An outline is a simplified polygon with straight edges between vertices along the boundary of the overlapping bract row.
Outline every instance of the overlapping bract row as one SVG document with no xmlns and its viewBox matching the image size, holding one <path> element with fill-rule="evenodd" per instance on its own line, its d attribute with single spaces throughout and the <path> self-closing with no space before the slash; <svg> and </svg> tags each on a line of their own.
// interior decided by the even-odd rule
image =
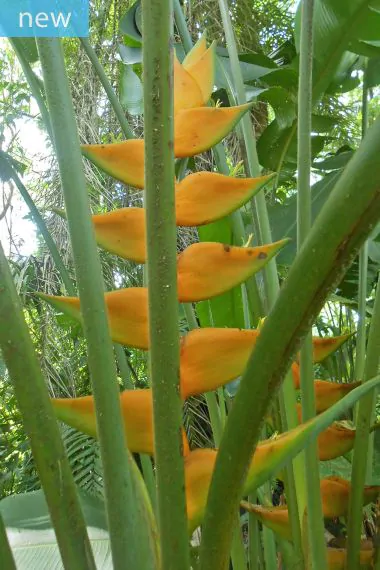
<svg viewBox="0 0 380 570">
<path fill-rule="evenodd" d="M 207 47 L 203 37 L 181 64 L 175 57 L 174 64 L 174 153 L 177 158 L 189 157 L 209 149 L 231 131 L 251 105 L 226 108 L 207 106 L 214 84 L 214 46 Z M 254 247 L 239 247 L 217 243 L 195 243 L 178 255 L 177 269 L 178 297 L 180 302 L 195 302 L 215 297 L 240 284 L 260 270 L 285 245 L 287 240 Z M 215 389 L 240 376 L 244 370 L 260 331 L 220 328 L 205 328 L 192 331 L 181 339 L 180 386 L 182 399 Z M 260 191 L 270 178 L 266 176 L 255 178 L 235 178 L 210 172 L 195 172 L 176 182 L 175 197 L 177 226 L 198 226 L 215 221 L 233 212 Z M 92 217 L 97 243 L 107 251 L 138 263 L 146 262 L 145 212 L 143 208 L 125 208 Z M 127 346 L 149 350 L 149 334 L 147 288 L 139 287 L 107 292 L 105 296 L 110 332 L 114 341 Z M 139 139 L 104 145 L 84 145 L 83 154 L 97 166 L 121 182 L 140 188 L 144 187 L 144 140 Z M 183 431 L 187 508 L 190 533 L 201 523 L 217 454 L 216 449 L 201 449 L 190 451 L 186 437 Z M 131 452 L 154 454 L 154 441 L 151 389 L 125 391 L 119 394 L 127 442 Z M 245 492 L 260 484 L 282 465 L 289 451 L 297 448 L 310 427 L 310 422 L 278 437 L 260 443 L 252 459 L 246 481 Z M 82 398 L 53 400 L 58 419 L 96 438 L 96 427 L 94 401 L 90 395 Z M 318 436 L 320 460 L 332 459 L 344 453 L 353 446 L 354 431 L 336 423 Z M 352 386 L 317 381 L 316 389 L 318 411 L 322 411 L 342 397 Z M 57 309 L 81 321 L 80 298 L 40 295 Z M 348 336 L 327 339 L 313 338 L 314 361 L 319 362 L 342 344 Z M 299 387 L 298 366 L 296 361 L 292 367 L 295 386 Z"/>
</svg>

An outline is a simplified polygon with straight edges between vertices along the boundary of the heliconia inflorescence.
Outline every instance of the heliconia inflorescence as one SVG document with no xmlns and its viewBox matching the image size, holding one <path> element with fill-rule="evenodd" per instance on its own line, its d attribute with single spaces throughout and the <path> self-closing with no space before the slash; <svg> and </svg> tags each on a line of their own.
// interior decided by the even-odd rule
<svg viewBox="0 0 380 570">
<path fill-rule="evenodd" d="M 174 155 L 179 158 L 192 156 L 209 149 L 224 138 L 251 108 L 251 104 L 232 107 L 207 106 L 214 86 L 215 44 L 208 47 L 203 36 L 182 62 L 174 57 Z M 211 242 L 194 243 L 178 254 L 177 265 L 178 301 L 187 303 L 210 299 L 229 291 L 262 269 L 289 241 L 285 239 L 274 243 L 247 247 Z M 182 337 L 180 349 L 180 389 L 182 399 L 216 389 L 242 375 L 260 331 L 229 328 L 199 328 Z M 200 226 L 223 218 L 242 206 L 264 187 L 272 177 L 237 178 L 200 170 L 175 182 L 176 226 Z M 145 209 L 130 207 L 92 216 L 96 240 L 100 247 L 125 259 L 139 263 L 146 262 Z M 133 287 L 104 293 L 111 338 L 122 345 L 149 350 L 148 296 L 146 287 Z M 111 144 L 86 145 L 82 147 L 83 155 L 98 167 L 117 180 L 140 189 L 144 187 L 144 139 L 133 139 Z M 248 493 L 281 469 L 289 453 L 296 454 L 312 428 L 310 421 L 274 438 L 260 442 L 252 458 L 246 478 L 244 493 Z M 202 521 L 217 453 L 215 449 L 190 450 L 183 430 L 183 445 L 188 523 L 190 534 Z M 151 389 L 124 391 L 119 395 L 127 443 L 130 451 L 154 455 L 154 442 Z M 93 396 L 69 399 L 53 399 L 54 408 L 59 419 L 92 436 L 97 436 Z M 318 436 L 320 460 L 326 460 L 344 454 L 352 448 L 355 431 L 340 423 L 334 423 Z M 321 488 L 325 516 L 340 516 L 346 513 L 350 487 L 348 482 L 330 478 L 322 481 Z M 315 386 L 318 413 L 325 410 L 354 388 L 356 384 L 339 384 L 317 380 Z M 286 509 L 266 509 L 254 505 L 253 510 L 261 520 L 287 539 L 291 539 Z M 81 313 L 79 298 L 39 294 L 52 306 L 81 322 Z M 349 334 L 333 338 L 313 338 L 313 362 L 320 362 L 346 341 Z M 329 556 L 330 568 L 338 568 L 345 554 L 337 550 Z M 295 387 L 299 389 L 299 368 L 297 359 L 291 364 Z M 378 488 L 365 489 L 365 498 L 371 501 Z M 56 211 L 64 217 L 64 212 Z"/>
</svg>

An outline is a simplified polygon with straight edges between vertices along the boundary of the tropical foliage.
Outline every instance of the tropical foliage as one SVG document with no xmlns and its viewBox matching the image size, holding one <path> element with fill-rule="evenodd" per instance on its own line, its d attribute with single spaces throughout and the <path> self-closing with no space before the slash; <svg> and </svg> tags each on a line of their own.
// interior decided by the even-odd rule
<svg viewBox="0 0 380 570">
<path fill-rule="evenodd" d="M 174 51 L 170 56 L 166 47 L 173 34 L 170 2 L 138 0 L 135 4 L 92 2 L 91 39 L 59 41 L 11 38 L 0 61 L 3 71 L 3 115 L 0 172 L 4 190 L 4 217 L 8 226 L 0 256 L 0 370 L 1 456 L 0 549 L 6 568 L 74 568 L 208 569 L 344 568 L 379 567 L 376 503 L 380 489 L 376 409 L 380 348 L 379 241 L 380 123 L 376 120 L 379 74 L 380 6 L 376 0 L 353 0 L 343 9 L 339 0 L 302 0 L 296 10 L 291 2 L 257 1 L 253 8 L 242 0 L 231 5 L 219 0 L 219 19 L 201 2 L 174 3 Z M 38 233 L 36 252 L 30 256 L 21 255 L 10 224 L 15 193 L 24 201 Z M 16 129 L 31 120 L 38 122 L 48 151 L 38 167 L 29 158 Z"/>
</svg>

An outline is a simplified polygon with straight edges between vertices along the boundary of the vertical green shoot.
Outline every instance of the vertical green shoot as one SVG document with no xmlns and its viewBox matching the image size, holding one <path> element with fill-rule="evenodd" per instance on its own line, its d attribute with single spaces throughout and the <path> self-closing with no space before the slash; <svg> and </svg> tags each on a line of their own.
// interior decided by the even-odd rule
<svg viewBox="0 0 380 570">
<path fill-rule="evenodd" d="M 0 345 L 5 363 L 6 363 L 22 417 L 26 433 L 30 439 L 33 455 L 47 502 L 55 531 L 60 552 L 65 567 L 81 570 L 95 570 L 95 565 L 91 548 L 76 492 L 74 482 L 52 406 L 49 399 L 48 392 L 28 331 L 9 267 L 3 251 L 0 245 L 0 322 L 8 324 L 0 327 Z"/>
<path fill-rule="evenodd" d="M 90 215 L 89 200 L 82 165 L 82 160 L 70 91 L 64 63 L 62 47 L 57 38 L 38 38 L 37 42 L 42 68 L 47 99 L 69 226 L 85 333 L 88 347 L 88 357 L 96 408 L 97 427 L 104 473 L 105 497 L 113 560 L 115 570 L 135 565 L 144 570 L 153 568 L 153 548 L 147 539 L 148 531 L 142 523 L 142 504 L 133 481 L 132 465 L 127 453 L 119 400 L 119 395 L 113 351 L 108 328 L 107 316 L 104 301 L 104 284 Z"/>
<path fill-rule="evenodd" d="M 297 168 L 298 174 L 297 193 L 297 245 L 299 251 L 307 237 L 311 227 L 311 192 L 310 185 L 311 163 L 311 128 L 312 94 L 313 30 L 313 20 L 314 0 L 302 0 L 301 9 L 300 63 L 299 72 L 298 101 L 298 131 Z M 317 442 L 313 441 L 304 450 L 305 473 L 307 469 L 306 486 L 306 505 L 303 500 L 300 504 L 300 519 L 304 520 L 303 511 L 306 506 L 307 515 L 306 519 L 308 528 L 307 536 L 308 556 L 313 570 L 318 570 L 327 566 L 322 505 L 320 493 L 319 463 Z M 306 337 L 301 350 L 300 359 L 302 406 L 302 420 L 307 421 L 316 415 L 312 350 L 312 337 L 310 331 Z"/>
<path fill-rule="evenodd" d="M 145 140 L 145 196 L 147 235 L 147 276 L 149 296 L 150 350 L 150 371 L 153 394 L 154 426 L 157 474 L 158 511 L 162 565 L 165 570 L 186 570 L 190 566 L 189 557 L 184 482 L 184 468 L 182 456 L 182 407 L 179 390 L 179 340 L 178 321 L 176 231 L 175 217 L 173 95 L 172 0 L 144 0 L 143 5 L 143 26 L 144 32 L 143 59 Z"/>
<path fill-rule="evenodd" d="M 365 365 L 366 339 L 366 306 L 367 284 L 368 260 L 368 242 L 366 241 L 361 250 L 359 256 L 359 277 L 358 300 L 358 308 L 359 318 L 357 332 L 356 354 L 355 365 L 355 378 L 360 381 L 363 377 Z M 362 139 L 367 131 L 368 123 L 368 94 L 369 96 L 367 64 L 365 64 L 363 76 L 362 99 Z"/>
<path fill-rule="evenodd" d="M 368 453 L 370 441 L 370 431 L 375 397 L 374 393 L 369 393 L 359 401 L 356 425 L 356 431 L 352 467 L 351 488 L 348 527 L 348 535 L 347 570 L 355 570 L 359 565 L 359 556 L 363 515 L 363 489 L 368 468 Z M 367 381 L 378 373 L 380 358 L 380 277 L 377 283 L 376 294 L 369 334 L 363 381 Z"/>
</svg>

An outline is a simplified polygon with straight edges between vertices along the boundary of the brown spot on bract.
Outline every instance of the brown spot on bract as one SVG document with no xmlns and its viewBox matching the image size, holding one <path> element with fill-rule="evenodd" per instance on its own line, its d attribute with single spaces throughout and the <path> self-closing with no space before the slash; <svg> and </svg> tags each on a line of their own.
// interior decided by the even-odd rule
<svg viewBox="0 0 380 570">
<path fill-rule="evenodd" d="M 226 253 L 230 252 L 230 248 L 231 249 L 229 245 L 225 244 L 223 246 L 225 252 L 228 252 Z"/>
<path fill-rule="evenodd" d="M 258 259 L 265 259 L 267 258 L 267 254 L 266 253 L 262 251 L 262 253 L 261 251 L 258 255 Z"/>
</svg>

